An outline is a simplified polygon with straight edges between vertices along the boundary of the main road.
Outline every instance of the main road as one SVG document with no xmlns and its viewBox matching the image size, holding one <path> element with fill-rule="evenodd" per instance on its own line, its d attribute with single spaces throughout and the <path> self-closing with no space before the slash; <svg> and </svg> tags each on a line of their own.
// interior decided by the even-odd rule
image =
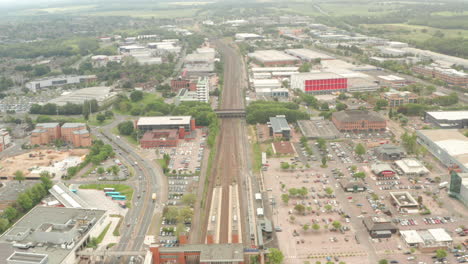
<svg viewBox="0 0 468 264">
<path fill-rule="evenodd" d="M 111 144 L 118 158 L 130 165 L 134 168 L 136 180 L 134 194 L 131 208 L 124 220 L 124 226 L 120 241 L 117 246 L 112 249 L 112 251 L 138 251 L 143 249 L 143 244 L 151 223 L 154 214 L 158 212 L 162 212 L 163 204 L 167 199 L 167 188 L 165 188 L 163 174 L 160 168 L 156 167 L 155 163 L 146 159 L 136 152 L 133 147 L 122 139 L 115 136 L 111 131 L 118 121 L 123 121 L 119 116 L 113 123 L 94 130 L 98 137 L 106 143 Z M 115 263 L 123 260 L 117 261 L 113 256 L 111 259 L 107 259 L 105 263 Z M 157 199 L 154 203 L 152 199 L 152 193 L 157 193 Z"/>
</svg>

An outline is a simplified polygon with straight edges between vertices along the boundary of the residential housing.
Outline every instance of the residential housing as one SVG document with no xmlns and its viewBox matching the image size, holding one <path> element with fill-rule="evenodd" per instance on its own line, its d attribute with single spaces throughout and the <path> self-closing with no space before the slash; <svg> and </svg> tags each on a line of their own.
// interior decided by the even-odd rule
<svg viewBox="0 0 468 264">
<path fill-rule="evenodd" d="M 41 123 L 36 125 L 36 127 L 31 133 L 31 145 L 45 145 L 53 143 L 56 140 L 60 139 L 67 143 L 71 144 L 75 147 L 86 147 L 91 146 L 92 141 L 90 133 L 84 123 L 65 123 L 60 127 L 59 123 Z"/>
</svg>

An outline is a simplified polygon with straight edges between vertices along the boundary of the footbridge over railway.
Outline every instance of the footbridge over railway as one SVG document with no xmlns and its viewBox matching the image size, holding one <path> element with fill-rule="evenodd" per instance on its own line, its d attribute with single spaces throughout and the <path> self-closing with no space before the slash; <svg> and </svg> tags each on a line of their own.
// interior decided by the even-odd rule
<svg viewBox="0 0 468 264">
<path fill-rule="evenodd" d="M 215 112 L 219 118 L 245 118 L 246 116 L 246 111 L 243 109 L 216 109 Z"/>
</svg>

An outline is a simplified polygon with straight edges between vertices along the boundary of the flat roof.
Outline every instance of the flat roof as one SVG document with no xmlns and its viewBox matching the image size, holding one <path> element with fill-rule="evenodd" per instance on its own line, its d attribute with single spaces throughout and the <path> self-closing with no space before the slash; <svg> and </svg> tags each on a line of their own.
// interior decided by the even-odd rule
<svg viewBox="0 0 468 264">
<path fill-rule="evenodd" d="M 433 229 L 429 229 L 427 230 L 434 238 L 437 242 L 449 242 L 453 241 L 452 237 L 447 233 L 445 229 L 441 228 L 435 228 Z"/>
<path fill-rule="evenodd" d="M 406 243 L 411 244 L 416 244 L 423 243 L 424 241 L 420 236 L 416 230 L 401 230 L 399 231 Z"/>
<path fill-rule="evenodd" d="M 139 126 L 150 125 L 186 125 L 190 124 L 191 116 L 159 116 L 155 117 L 140 117 L 137 122 L 138 127 Z"/>
<path fill-rule="evenodd" d="M 40 254 L 23 252 L 19 252 L 15 251 L 13 254 L 8 257 L 7 261 L 8 263 L 12 262 L 19 263 L 31 264 L 36 263 L 41 264 L 46 263 L 47 259 L 48 259 L 48 255 L 44 254 Z"/>
<path fill-rule="evenodd" d="M 406 158 L 406 159 L 399 160 L 395 161 L 395 163 L 405 174 L 408 173 L 412 173 L 425 174 L 429 173 L 429 171 L 419 160 Z"/>
<path fill-rule="evenodd" d="M 75 128 L 85 126 L 87 126 L 83 123 L 64 123 L 62 126 L 62 128 Z"/>
<path fill-rule="evenodd" d="M 390 192 L 391 197 L 396 201 L 399 206 L 417 206 L 418 204 L 418 203 L 413 197 L 410 193 L 405 191 L 406 192 Z"/>
<path fill-rule="evenodd" d="M 159 251 L 162 253 L 167 253 L 190 252 L 200 252 L 200 262 L 237 262 L 244 261 L 243 244 L 237 243 L 235 244 L 185 244 L 178 247 L 159 247 Z"/>
<path fill-rule="evenodd" d="M 249 53 L 248 56 L 257 60 L 261 62 L 266 62 L 285 61 L 299 61 L 299 59 L 293 56 L 289 55 L 282 51 L 274 50 L 260 50 L 252 53 Z"/>
<path fill-rule="evenodd" d="M 468 138 L 466 137 L 456 129 L 435 129 L 431 130 L 419 130 L 416 132 L 426 137 L 439 147 L 443 149 L 450 155 L 455 159 L 466 167 L 468 167 Z"/>
<path fill-rule="evenodd" d="M 40 123 L 36 125 L 36 128 L 54 128 L 60 125 L 58 124 L 60 123 Z"/>
<path fill-rule="evenodd" d="M 319 58 L 322 59 L 333 59 L 333 57 L 323 53 L 309 49 L 286 49 L 285 52 L 291 55 L 296 56 L 301 58 L 305 58 L 310 60 Z"/>
<path fill-rule="evenodd" d="M 76 90 L 69 92 L 64 93 L 60 96 L 47 102 L 52 103 L 59 105 L 65 105 L 66 103 L 70 103 L 81 104 L 85 101 L 94 99 L 98 101 L 98 102 L 102 102 L 116 95 L 116 93 L 112 91 L 112 87 L 100 86 L 96 87 L 90 87 Z"/>
<path fill-rule="evenodd" d="M 3 257 L 2 260 L 16 251 L 22 252 L 48 255 L 49 260 L 48 264 L 60 264 L 74 250 L 81 245 L 84 238 L 88 232 L 94 228 L 105 215 L 106 210 L 69 208 L 61 207 L 52 207 L 36 206 L 20 219 L 0 237 L 0 251 Z M 29 243 L 37 245 L 32 249 L 26 250 L 15 248 L 13 244 L 27 244 Z M 75 243 L 72 249 L 62 248 L 62 243 L 73 238 Z M 43 236 L 44 231 L 46 233 L 50 232 L 52 236 Z M 77 231 L 83 229 L 83 234 Z M 84 229 L 85 225 L 90 227 Z M 64 233 L 62 237 L 60 233 Z M 46 242 L 48 241 L 56 241 L 54 242 Z M 7 263 L 1 261 L 0 263 Z"/>
<path fill-rule="evenodd" d="M 306 73 L 301 73 L 295 74 L 291 76 L 292 79 L 307 80 L 313 80 L 332 79 L 337 79 L 344 78 L 344 77 L 335 73 L 327 72 L 308 72 Z"/>
<path fill-rule="evenodd" d="M 331 121 L 327 120 L 298 120 L 298 125 L 303 135 L 307 137 L 308 138 L 317 138 L 321 137 L 328 138 L 338 138 L 340 135 L 340 133 L 336 127 Z"/>
<path fill-rule="evenodd" d="M 59 182 L 53 186 L 49 191 L 58 201 L 66 207 L 69 208 L 89 208 L 89 205 L 77 195 L 71 191 L 61 182 Z"/>
<path fill-rule="evenodd" d="M 297 72 L 299 68 L 300 67 L 254 67 L 250 70 L 253 72 Z"/>
<path fill-rule="evenodd" d="M 393 75 L 381 75 L 376 77 L 378 77 L 378 78 L 389 81 L 404 81 L 405 79 L 401 77 Z"/>
<path fill-rule="evenodd" d="M 436 119 L 441 119 L 454 121 L 457 120 L 468 119 L 468 111 L 433 111 L 429 112 L 426 112 L 426 114 L 431 116 Z"/>
</svg>

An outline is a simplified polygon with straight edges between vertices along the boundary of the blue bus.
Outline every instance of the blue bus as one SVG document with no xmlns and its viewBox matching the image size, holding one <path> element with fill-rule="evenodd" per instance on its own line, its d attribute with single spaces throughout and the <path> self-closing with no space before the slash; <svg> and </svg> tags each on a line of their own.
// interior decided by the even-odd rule
<svg viewBox="0 0 468 264">
<path fill-rule="evenodd" d="M 112 195 L 111 198 L 112 196 L 112 200 L 126 200 L 126 196 L 124 195 Z"/>
<path fill-rule="evenodd" d="M 105 192 L 106 197 L 107 196 L 120 195 L 120 192 Z"/>
</svg>

